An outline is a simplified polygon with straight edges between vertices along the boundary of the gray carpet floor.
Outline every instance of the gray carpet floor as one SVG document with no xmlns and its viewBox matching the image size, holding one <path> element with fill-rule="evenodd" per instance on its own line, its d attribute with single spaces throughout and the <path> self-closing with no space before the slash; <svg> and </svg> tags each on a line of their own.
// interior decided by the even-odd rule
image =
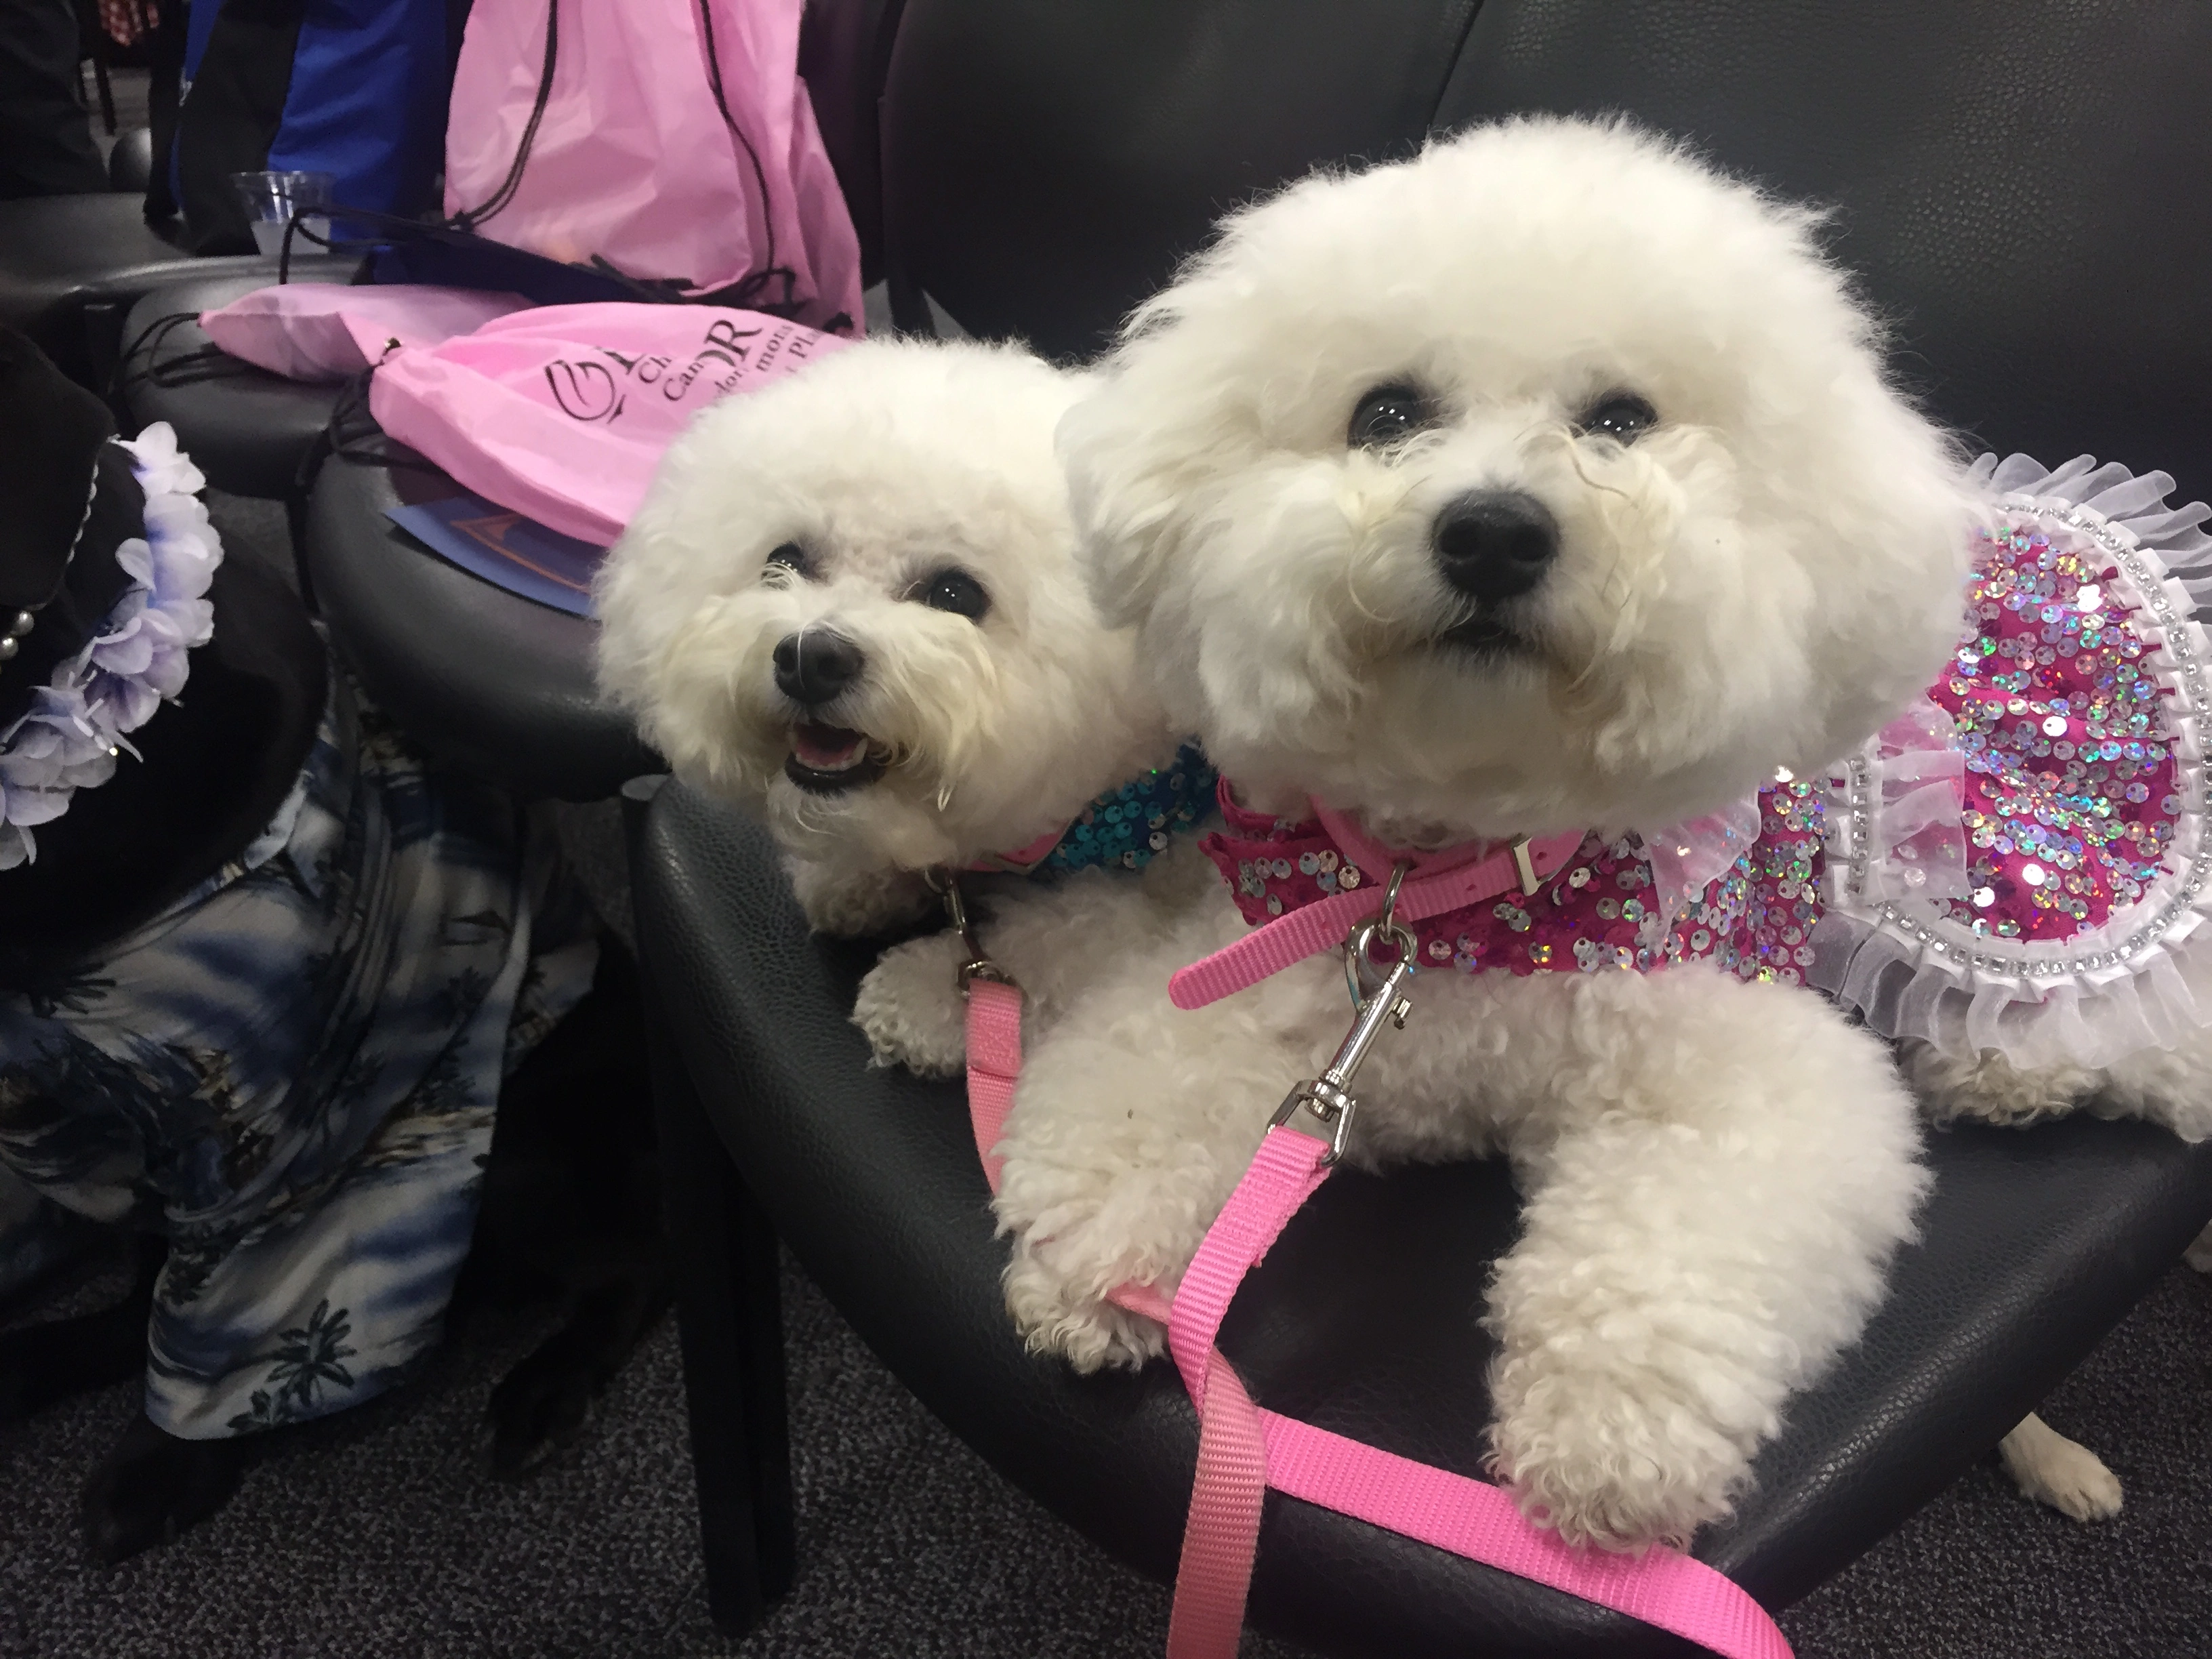
<svg viewBox="0 0 2212 1659">
<path fill-rule="evenodd" d="M 931 1417 L 883 1368 L 795 1267 L 785 1283 L 801 1565 L 794 1591 L 761 1627 L 740 1641 L 717 1638 L 704 1614 L 673 1328 L 659 1329 L 614 1385 L 586 1436 L 526 1485 L 501 1485 L 484 1471 L 479 1420 L 494 1382 L 548 1328 L 544 1316 L 481 1316 L 455 1333 L 440 1364 L 404 1392 L 299 1432 L 254 1467 L 228 1508 L 173 1545 L 111 1570 L 86 1564 L 74 1522 L 77 1483 L 136 1408 L 135 1384 L 71 1402 L 0 1437 L 0 1654 L 9 1659 L 668 1659 L 708 1654 L 767 1659 L 1144 1659 L 1164 1650 L 1167 1593 L 1116 1565 L 999 1478 Z M 1853 1567 L 1782 1618 L 1801 1659 L 2189 1659 L 2212 1653 L 2212 1286 L 2177 1268 L 2050 1402 L 2051 1421 L 2098 1447 L 2128 1486 L 2127 1508 L 2117 1521 L 2085 1528 L 2029 1505 L 1987 1460 Z M 1246 1659 L 1290 1659 L 1294 1650 L 1248 1637 Z"/>
<path fill-rule="evenodd" d="M 549 1327 L 545 1315 L 482 1316 L 455 1332 L 441 1360 L 405 1391 L 303 1431 L 256 1465 L 226 1510 L 172 1545 L 112 1570 L 87 1565 L 78 1544 L 74 1506 L 80 1480 L 137 1407 L 135 1384 L 75 1401 L 0 1435 L 0 1659 L 672 1659 L 701 1654 L 758 1659 L 1140 1659 L 1163 1651 L 1167 1592 L 1119 1567 L 999 1479 L 890 1377 L 796 1267 L 785 1283 L 801 1564 L 793 1593 L 742 1641 L 718 1638 L 704 1615 L 674 1332 L 664 1324 L 616 1382 L 586 1436 L 526 1485 L 501 1485 L 485 1472 L 479 1422 L 492 1386 Z M 2212 1659 L 2212 1285 L 2177 1267 L 2047 1405 L 2050 1421 L 2097 1449 L 2126 1483 L 2126 1510 L 2113 1522 L 2082 1527 L 2026 1503 L 1989 1458 L 1860 1562 L 1783 1617 L 1801 1659 Z M 589 809 L 563 814 L 563 836 L 605 904 L 625 915 L 611 816 Z M 217 502 L 217 523 L 240 555 L 280 561 L 282 519 L 255 504 Z M 47 1311 L 94 1304 L 118 1286 L 112 1272 Z M 1248 1638 L 1247 1659 L 1290 1659 L 1294 1650 Z"/>
</svg>

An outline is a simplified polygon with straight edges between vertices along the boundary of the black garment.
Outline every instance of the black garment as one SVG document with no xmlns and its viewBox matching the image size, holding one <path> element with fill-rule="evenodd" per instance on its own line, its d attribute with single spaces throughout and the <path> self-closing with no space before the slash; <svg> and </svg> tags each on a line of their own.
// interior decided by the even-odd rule
<svg viewBox="0 0 2212 1659">
<path fill-rule="evenodd" d="M 171 156 L 182 91 L 181 76 L 187 40 L 189 8 L 185 0 L 163 0 L 155 27 L 143 42 L 149 71 L 149 118 L 154 151 L 144 210 L 148 222 L 157 226 L 176 216 L 179 210 L 171 183 Z"/>
<path fill-rule="evenodd" d="M 195 254 L 246 254 L 256 251 L 252 226 L 230 180 L 233 173 L 264 170 L 283 118 L 307 0 L 225 0 L 209 37 L 194 78 L 179 109 L 173 143 L 181 145 L 177 168 L 179 203 L 185 222 L 185 246 Z"/>
<path fill-rule="evenodd" d="M 68 380 L 30 339 L 12 330 L 0 328 L 0 622 L 11 622 L 19 609 L 40 612 L 46 623 L 11 660 L 0 660 L 0 729 L 4 729 L 28 708 L 30 685 L 41 684 L 57 660 L 81 647 L 128 580 L 112 573 L 115 543 L 139 532 L 124 525 L 80 567 L 73 556 L 94 499 L 94 473 L 116 429 L 110 411 L 94 394 Z M 64 613 L 42 614 L 67 589 L 79 603 L 63 635 L 54 632 Z M 33 676 L 28 673 L 40 652 L 47 654 Z"/>
<path fill-rule="evenodd" d="M 0 199 L 102 191 L 108 186 L 106 171 L 93 140 L 78 74 L 81 40 L 78 18 L 70 0 L 0 0 Z"/>
</svg>

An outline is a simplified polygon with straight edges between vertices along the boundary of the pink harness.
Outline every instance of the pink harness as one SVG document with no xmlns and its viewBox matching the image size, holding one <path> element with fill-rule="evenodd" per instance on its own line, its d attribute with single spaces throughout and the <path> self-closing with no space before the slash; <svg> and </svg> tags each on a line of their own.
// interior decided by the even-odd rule
<svg viewBox="0 0 2212 1659">
<path fill-rule="evenodd" d="M 1725 1576 L 1680 1553 L 1658 1547 L 1638 1559 L 1573 1549 L 1530 1522 L 1497 1486 L 1405 1458 L 1255 1406 L 1213 1340 L 1240 1282 L 1331 1171 L 1337 1149 L 1284 1124 L 1292 1108 L 1342 1085 L 1392 1008 L 1407 968 L 1402 963 L 1364 1006 L 1361 1022 L 1324 1079 L 1295 1091 L 1193 1260 L 1171 1303 L 1151 1285 L 1123 1285 L 1109 1297 L 1115 1304 L 1167 1326 L 1170 1351 L 1200 1419 L 1200 1446 L 1168 1638 L 1168 1659 L 1235 1659 L 1267 1486 L 1627 1614 L 1732 1659 L 1792 1659 L 1789 1644 L 1763 1607 Z M 1377 879 L 1295 909 L 1175 976 L 1171 994 L 1178 1006 L 1200 1006 L 1343 942 L 1385 912 L 1386 885 Z M 970 1118 L 979 1158 L 995 1193 L 1003 1164 L 995 1153 L 1021 1068 L 1021 992 L 974 947 L 970 934 L 966 1035 Z M 1418 921 L 1514 892 L 1530 896 L 1583 843 L 1577 833 L 1498 849 L 1462 848 L 1415 859 L 1397 885 L 1390 919 Z M 1355 829 L 1332 823 L 1340 844 L 1368 851 Z"/>
</svg>

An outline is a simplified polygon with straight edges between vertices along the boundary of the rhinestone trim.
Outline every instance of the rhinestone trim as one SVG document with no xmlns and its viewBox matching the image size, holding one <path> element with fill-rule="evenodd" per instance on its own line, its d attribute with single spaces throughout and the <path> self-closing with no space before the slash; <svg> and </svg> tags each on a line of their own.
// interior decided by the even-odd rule
<svg viewBox="0 0 2212 1659">
<path fill-rule="evenodd" d="M 2182 876 L 2179 894 L 2165 900 L 2147 899 L 2112 916 L 2100 933 L 2130 930 L 2118 947 L 2053 954 L 1993 951 L 1986 941 L 1948 921 L 1933 926 L 1886 901 L 1869 902 L 1867 828 L 1876 805 L 1871 744 L 1842 767 L 1844 812 L 1834 815 L 1839 835 L 1840 894 L 1848 907 L 1872 918 L 1881 930 L 1919 945 L 1943 965 L 1967 975 L 2052 981 L 2128 968 L 2158 948 L 2181 918 L 2197 908 L 2197 901 L 2212 878 L 2212 852 L 2200 835 L 2195 855 Z M 2184 740 L 2212 726 L 2212 702 L 2202 681 L 2202 636 L 2187 601 L 2175 602 L 2163 565 L 2146 557 L 2133 539 L 2093 511 L 2064 502 L 2012 499 L 2000 504 L 1999 513 L 2021 520 L 2039 520 L 2087 536 L 2118 569 L 2122 599 L 2152 619 L 2144 661 L 2179 707 Z M 2202 819 L 2212 780 L 2212 757 L 2185 758 L 2175 768 L 2183 792 L 2182 817 Z"/>
</svg>

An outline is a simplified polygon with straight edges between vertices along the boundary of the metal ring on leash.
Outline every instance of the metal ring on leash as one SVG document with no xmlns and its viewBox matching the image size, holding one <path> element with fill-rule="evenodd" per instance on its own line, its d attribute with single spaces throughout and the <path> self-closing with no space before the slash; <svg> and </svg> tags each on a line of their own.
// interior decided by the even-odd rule
<svg viewBox="0 0 2212 1659">
<path fill-rule="evenodd" d="M 1010 985 L 1016 983 L 1009 974 L 984 954 L 966 908 L 957 872 L 946 866 L 938 866 L 924 872 L 924 882 L 943 898 L 949 923 L 961 941 L 965 958 L 957 970 L 957 985 L 964 996 L 972 981 L 979 979 Z"/>
<path fill-rule="evenodd" d="M 1372 993 L 1388 976 L 1389 968 L 1373 960 L 1373 948 L 1378 935 L 1398 951 L 1398 960 L 1415 968 L 1418 942 L 1412 932 L 1395 918 L 1401 888 L 1411 866 L 1401 861 L 1393 870 L 1379 915 L 1355 929 L 1346 943 L 1346 969 L 1348 988 L 1355 1010 L 1364 1007 Z M 1375 984 L 1371 988 L 1366 981 L 1370 975 Z"/>
</svg>

